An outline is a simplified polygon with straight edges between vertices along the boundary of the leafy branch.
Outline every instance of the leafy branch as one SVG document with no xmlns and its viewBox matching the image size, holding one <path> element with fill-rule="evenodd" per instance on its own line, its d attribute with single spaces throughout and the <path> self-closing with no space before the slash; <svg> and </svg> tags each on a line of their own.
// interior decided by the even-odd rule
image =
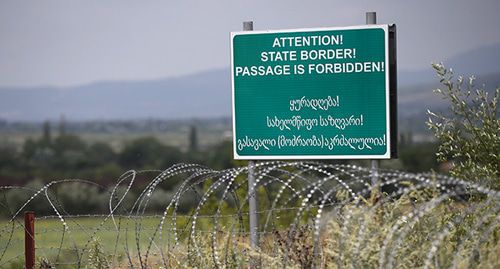
<svg viewBox="0 0 500 269">
<path fill-rule="evenodd" d="M 450 103 L 451 114 L 435 113 L 428 110 L 429 118 L 427 122 L 428 127 L 432 130 L 440 142 L 437 157 L 439 161 L 449 161 L 453 162 L 452 175 L 475 181 L 479 181 L 496 189 L 500 189 L 499 175 L 500 161 L 500 122 L 497 116 L 497 105 L 500 92 L 500 88 L 496 88 L 492 99 L 484 88 L 475 88 L 473 75 L 466 80 L 461 76 L 454 79 L 453 69 L 446 69 L 443 64 L 432 64 L 440 79 L 440 83 L 445 87 L 434 90 Z"/>
</svg>

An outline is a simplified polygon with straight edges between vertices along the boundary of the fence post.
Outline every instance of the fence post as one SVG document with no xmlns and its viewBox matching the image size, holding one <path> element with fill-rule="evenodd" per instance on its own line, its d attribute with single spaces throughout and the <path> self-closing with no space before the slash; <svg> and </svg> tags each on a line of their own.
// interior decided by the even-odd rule
<svg viewBox="0 0 500 269">
<path fill-rule="evenodd" d="M 24 216 L 25 226 L 25 268 L 28 269 L 34 269 L 35 267 L 35 213 L 32 211 L 27 211 Z"/>
</svg>

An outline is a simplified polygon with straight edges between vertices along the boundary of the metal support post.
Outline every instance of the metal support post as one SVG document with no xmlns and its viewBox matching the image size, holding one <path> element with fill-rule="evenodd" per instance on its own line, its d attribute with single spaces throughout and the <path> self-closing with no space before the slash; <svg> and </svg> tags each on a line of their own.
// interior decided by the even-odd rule
<svg viewBox="0 0 500 269">
<path fill-rule="evenodd" d="M 378 182 L 378 174 L 379 164 L 379 160 L 371 160 L 371 181 L 372 187 L 373 187 L 377 186 Z M 377 23 L 376 12 L 366 12 L 366 24 L 368 25 Z"/>
<path fill-rule="evenodd" d="M 251 246 L 253 248 L 258 248 L 259 246 L 258 221 L 257 208 L 257 194 L 255 188 L 255 180 L 254 169 L 255 161 L 249 161 L 248 168 L 248 177 L 249 213 L 250 240 Z M 243 31 L 253 31 L 253 21 L 244 21 L 243 24 Z"/>
</svg>

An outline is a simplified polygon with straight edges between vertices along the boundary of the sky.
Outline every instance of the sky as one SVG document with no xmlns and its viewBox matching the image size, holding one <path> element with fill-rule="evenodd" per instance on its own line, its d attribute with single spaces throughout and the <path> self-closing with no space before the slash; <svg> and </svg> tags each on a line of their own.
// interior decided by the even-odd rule
<svg viewBox="0 0 500 269">
<path fill-rule="evenodd" d="M 398 69 L 403 70 L 419 70 L 430 68 L 430 63 L 442 61 L 457 54 L 480 47 L 500 43 L 500 0 L 469 1 L 465 0 L 428 1 L 327 1 L 281 0 L 277 1 L 255 0 L 250 1 L 236 0 L 207 1 L 169 0 L 156 1 L 100 0 L 43 0 L 1 0 L 0 5 L 0 87 L 75 86 L 99 81 L 122 80 L 142 80 L 163 78 L 184 75 L 219 68 L 228 68 L 230 61 L 230 31 L 241 31 L 243 21 L 253 20 L 255 30 L 348 26 L 364 24 L 366 11 L 376 11 L 379 25 L 397 23 L 398 35 Z"/>
</svg>

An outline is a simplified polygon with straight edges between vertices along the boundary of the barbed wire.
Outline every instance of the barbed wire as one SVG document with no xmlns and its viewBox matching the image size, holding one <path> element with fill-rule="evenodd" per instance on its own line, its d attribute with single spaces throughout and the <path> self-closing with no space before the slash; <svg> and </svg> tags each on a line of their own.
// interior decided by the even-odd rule
<svg viewBox="0 0 500 269">
<path fill-rule="evenodd" d="M 35 240 L 37 253 L 52 265 L 81 268 L 102 258 L 111 267 L 127 266 L 137 268 L 182 266 L 201 267 L 229 267 L 245 264 L 257 254 L 261 266 L 265 267 L 265 261 L 272 263 L 320 265 L 329 259 L 339 264 L 362 261 L 365 249 L 372 243 L 367 236 L 381 237 L 379 267 L 393 267 L 407 262 L 402 253 L 401 240 L 414 242 L 413 248 L 426 248 L 420 258 L 427 265 L 437 249 L 442 247 L 452 229 L 469 229 L 468 233 L 459 238 L 469 241 L 457 242 L 462 252 L 470 250 L 466 247 L 486 235 L 499 229 L 498 221 L 494 221 L 500 210 L 500 193 L 478 184 L 443 175 L 428 173 L 415 174 L 390 170 L 378 170 L 380 185 L 371 186 L 372 171 L 364 167 L 313 162 L 287 162 L 273 161 L 256 163 L 253 167 L 243 167 L 220 171 L 194 164 L 178 164 L 157 173 L 136 195 L 131 189 L 137 189 L 136 177 L 146 171 L 126 171 L 112 188 L 88 180 L 70 179 L 52 181 L 37 189 L 12 186 L 0 186 L 0 193 L 4 194 L 1 204 L 8 219 L 0 223 L 0 266 L 20 260 L 24 230 L 23 223 L 20 219 L 22 212 L 33 206 L 43 211 L 36 216 Z M 70 200 L 87 190 L 84 186 L 98 189 L 101 200 L 92 204 L 109 210 L 105 213 L 72 214 L 68 206 L 89 203 L 85 198 Z M 250 197 L 258 198 L 260 209 L 255 213 L 260 220 L 258 234 L 262 242 L 261 248 L 252 249 L 249 242 L 248 203 Z M 419 242 L 408 231 L 416 229 L 419 223 L 434 221 L 430 213 L 433 209 L 442 222 L 431 229 L 418 228 L 432 244 Z M 174 178 L 185 178 L 167 196 L 160 186 L 168 184 Z M 8 199 L 13 192 L 28 194 L 26 201 L 16 202 Z M 250 170 L 255 171 L 255 185 L 249 187 L 246 180 Z M 75 193 L 65 193 L 64 188 L 70 186 Z M 331 245 L 339 246 L 335 251 L 324 249 Z M 493 243 L 483 239 L 481 246 Z M 480 197 L 470 203 L 471 196 Z M 449 211 L 440 209 L 445 203 Z"/>
</svg>

